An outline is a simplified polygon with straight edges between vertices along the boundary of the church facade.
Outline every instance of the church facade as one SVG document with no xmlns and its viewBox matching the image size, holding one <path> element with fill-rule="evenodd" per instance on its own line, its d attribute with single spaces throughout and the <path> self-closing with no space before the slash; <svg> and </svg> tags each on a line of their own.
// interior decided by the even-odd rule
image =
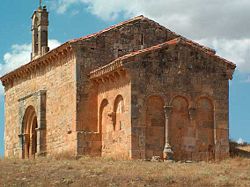
<svg viewBox="0 0 250 187">
<path fill-rule="evenodd" d="M 229 156 L 229 82 L 236 67 L 233 63 L 217 56 L 215 51 L 185 38 L 173 32 L 153 21 L 143 16 L 136 17 L 91 35 L 69 41 L 52 50 L 48 49 L 48 13 L 46 7 L 39 7 L 32 16 L 32 53 L 30 62 L 1 77 L 1 81 L 5 88 L 5 157 L 30 158 L 41 155 L 54 155 L 68 153 L 72 155 L 83 155 L 117 157 L 127 159 L 151 159 L 154 155 L 165 159 L 184 160 L 207 160 L 222 159 Z"/>
</svg>

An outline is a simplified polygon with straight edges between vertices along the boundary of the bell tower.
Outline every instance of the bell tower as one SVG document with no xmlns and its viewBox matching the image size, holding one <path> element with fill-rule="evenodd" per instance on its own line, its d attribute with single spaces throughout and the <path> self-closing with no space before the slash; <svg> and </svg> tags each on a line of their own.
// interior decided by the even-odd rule
<svg viewBox="0 0 250 187">
<path fill-rule="evenodd" d="M 33 60 L 43 55 L 49 51 L 48 42 L 48 27 L 49 23 L 48 18 L 48 12 L 46 6 L 42 6 L 42 1 L 40 0 L 40 3 L 38 9 L 35 11 L 34 12 L 32 16 L 32 30 L 31 28 L 32 34 L 32 49 L 31 60 Z"/>
</svg>

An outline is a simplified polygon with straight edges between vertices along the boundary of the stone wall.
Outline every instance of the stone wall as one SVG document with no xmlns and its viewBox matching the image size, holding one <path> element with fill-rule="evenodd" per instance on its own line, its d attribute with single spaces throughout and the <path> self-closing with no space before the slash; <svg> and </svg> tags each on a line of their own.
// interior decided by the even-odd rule
<svg viewBox="0 0 250 187">
<path fill-rule="evenodd" d="M 102 134 L 102 156 L 110 156 L 120 158 L 130 158 L 131 142 L 131 90 L 130 77 L 127 75 L 121 75 L 115 79 L 118 80 L 109 80 L 109 82 L 101 83 L 99 84 L 98 93 L 98 119 L 99 129 Z M 103 105 L 103 102 L 107 102 L 106 105 Z"/>
<path fill-rule="evenodd" d="M 46 153 L 49 155 L 65 152 L 71 152 L 73 156 L 76 152 L 76 135 L 75 131 L 76 121 L 76 102 L 75 59 L 72 53 L 70 55 L 55 59 L 48 65 L 43 67 L 43 65 L 36 67 L 36 71 L 31 72 L 31 71 L 19 78 L 14 80 L 11 85 L 6 85 L 5 100 L 5 157 L 21 157 L 22 153 L 22 133 L 23 119 L 26 109 L 30 106 L 34 107 L 38 120 L 38 126 L 37 130 L 38 134 L 41 133 L 41 138 L 37 143 L 43 145 L 38 147 L 38 152 L 41 147 L 41 152 Z"/>
<path fill-rule="evenodd" d="M 132 158 L 149 158 L 152 156 L 162 156 L 161 148 L 163 152 L 164 140 L 164 136 L 163 132 L 165 118 L 163 115 L 165 105 L 172 108 L 169 117 L 169 140 L 174 152 L 174 158 L 177 160 L 189 159 L 196 160 L 208 160 L 216 158 L 224 158 L 228 156 L 229 149 L 228 124 L 228 85 L 227 64 L 219 61 L 201 52 L 197 49 L 179 44 L 167 47 L 163 49 L 151 52 L 141 54 L 131 59 L 131 63 L 127 63 L 126 67 L 128 68 L 132 78 L 132 107 Z"/>
<path fill-rule="evenodd" d="M 96 131 L 88 132 L 79 132 L 78 145 L 78 154 L 85 154 L 119 158 L 130 158 L 131 142 L 131 90 L 130 79 L 127 74 L 121 74 L 111 79 L 106 79 L 106 77 L 104 82 L 100 81 L 97 85 L 95 82 L 95 87 L 98 91 L 97 95 L 97 113 L 93 114 L 96 115 L 98 120 L 95 127 L 93 129 Z"/>
<path fill-rule="evenodd" d="M 76 51 L 77 61 L 77 94 L 78 92 L 77 101 L 77 131 L 94 131 L 98 119 L 92 114 L 98 111 L 93 111 L 96 107 L 93 101 L 91 90 L 92 90 L 88 75 L 90 72 L 98 67 L 105 65 L 109 63 L 118 57 L 132 52 L 140 49 L 149 47 L 172 39 L 177 37 L 177 35 L 156 23 L 146 18 L 142 18 L 120 26 L 96 36 L 76 43 L 74 47 Z M 92 108 L 92 113 L 89 112 L 89 108 Z"/>
<path fill-rule="evenodd" d="M 23 131 L 24 117 L 28 119 L 27 108 L 32 107 L 32 115 L 37 117 L 37 149 L 40 153 L 55 154 L 65 152 L 81 155 L 87 154 L 95 156 L 106 156 L 130 158 L 152 158 L 152 156 L 161 156 L 165 143 L 165 123 L 169 122 L 169 141 L 174 152 L 174 159 L 179 160 L 187 159 L 198 160 L 208 160 L 227 157 L 229 149 L 228 138 L 228 83 L 227 64 L 211 56 L 215 53 L 203 48 L 203 52 L 197 47 L 186 46 L 181 43 L 162 47 L 162 45 L 156 46 L 157 50 L 142 52 L 132 58 L 126 59 L 128 63 L 120 64 L 123 68 L 121 72 L 114 69 L 108 76 L 100 77 L 97 82 L 90 79 L 90 72 L 111 62 L 121 56 L 168 41 L 177 37 L 175 33 L 146 18 L 141 17 L 95 35 L 64 44 L 64 51 L 52 51 L 48 59 L 34 64 L 35 71 L 28 68 L 16 74 L 13 82 L 9 82 L 6 86 L 6 97 L 5 107 L 6 111 L 5 146 L 6 157 L 22 157 L 22 145 L 27 133 Z M 72 49 L 71 53 L 67 55 L 67 48 Z M 49 60 L 54 62 L 43 65 Z M 171 110 L 166 114 L 166 107 Z M 210 56 L 204 52 L 209 52 Z"/>
</svg>

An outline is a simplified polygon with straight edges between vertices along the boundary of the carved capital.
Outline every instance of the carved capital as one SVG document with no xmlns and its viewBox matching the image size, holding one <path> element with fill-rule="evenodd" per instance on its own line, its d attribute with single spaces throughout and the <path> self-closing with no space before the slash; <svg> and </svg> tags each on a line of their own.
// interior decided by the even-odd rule
<svg viewBox="0 0 250 187">
<path fill-rule="evenodd" d="M 39 132 L 40 131 L 44 131 L 46 129 L 43 127 L 37 127 L 39 128 L 35 128 L 35 131 Z"/>
<path fill-rule="evenodd" d="M 172 112 L 173 107 L 168 105 L 166 105 L 165 107 L 164 105 L 164 110 L 166 118 L 169 118 Z"/>
<path fill-rule="evenodd" d="M 192 107 L 190 108 L 189 109 L 189 116 L 191 120 L 195 119 L 196 115 L 196 108 Z"/>
<path fill-rule="evenodd" d="M 115 120 L 115 115 L 116 117 L 115 112 L 111 112 L 109 113 L 108 114 L 108 115 L 114 123 Z"/>
<path fill-rule="evenodd" d="M 27 143 L 29 141 L 30 137 L 30 135 L 25 133 L 18 136 L 23 138 L 23 143 Z"/>
</svg>

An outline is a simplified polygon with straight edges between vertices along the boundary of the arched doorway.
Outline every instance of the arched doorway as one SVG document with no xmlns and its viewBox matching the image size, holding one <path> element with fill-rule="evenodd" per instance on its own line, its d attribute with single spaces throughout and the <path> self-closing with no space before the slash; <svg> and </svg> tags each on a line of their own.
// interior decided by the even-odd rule
<svg viewBox="0 0 250 187">
<path fill-rule="evenodd" d="M 23 155 L 22 153 L 23 158 L 34 158 L 36 153 L 37 153 L 37 134 L 36 130 L 37 126 L 37 117 L 35 109 L 33 106 L 29 106 L 26 110 L 23 119 L 23 133 L 24 137 L 23 146 Z"/>
</svg>

